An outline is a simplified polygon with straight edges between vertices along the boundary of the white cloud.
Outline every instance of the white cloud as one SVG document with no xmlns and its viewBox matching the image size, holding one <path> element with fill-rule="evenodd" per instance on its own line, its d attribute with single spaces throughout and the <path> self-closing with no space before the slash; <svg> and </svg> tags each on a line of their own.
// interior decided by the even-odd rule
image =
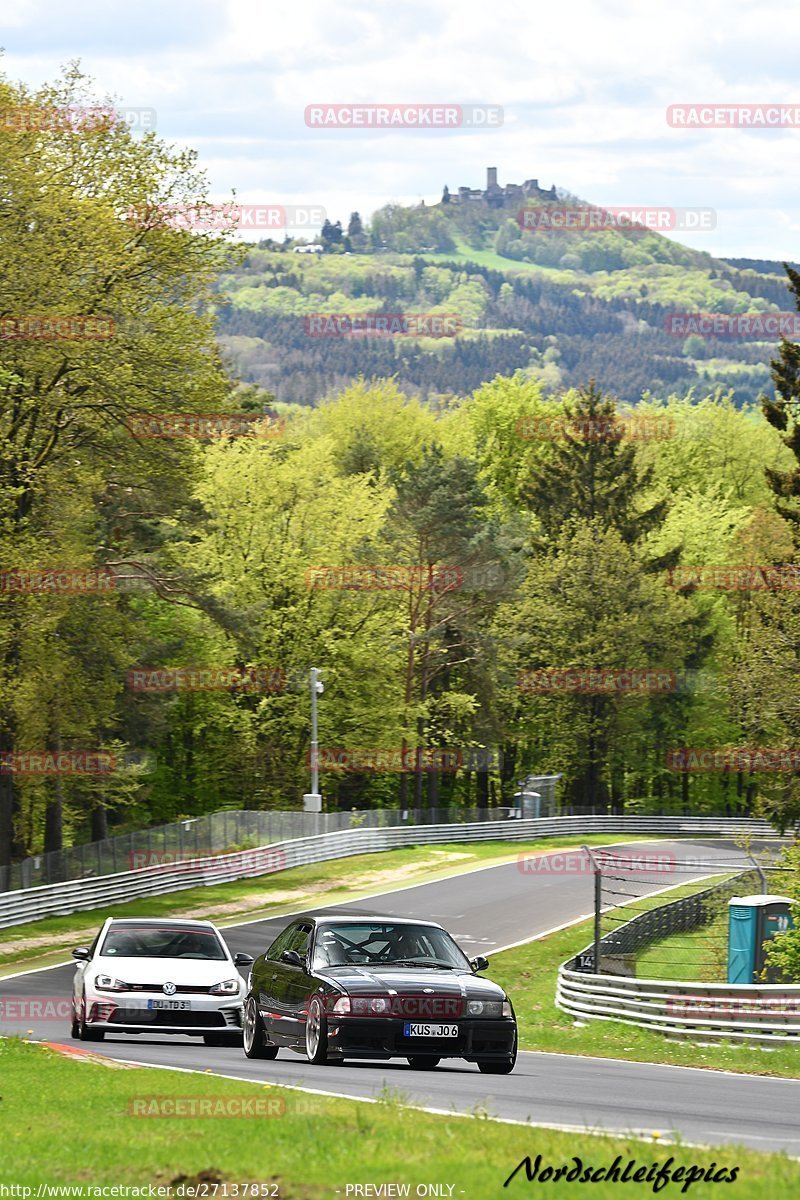
<svg viewBox="0 0 800 1200">
<path fill-rule="evenodd" d="M 216 196 L 235 190 L 246 199 L 288 203 L 317 202 L 345 221 L 352 208 L 367 214 L 388 200 L 438 199 L 442 185 L 480 184 L 487 165 L 497 165 L 502 183 L 535 176 L 546 186 L 554 182 L 589 200 L 610 204 L 705 205 L 718 210 L 717 230 L 685 239 L 698 248 L 734 255 L 798 259 L 796 206 L 800 129 L 771 133 L 725 130 L 685 132 L 667 127 L 666 106 L 678 102 L 800 102 L 796 89 L 795 8 L 785 0 L 767 0 L 760 6 L 733 6 L 726 0 L 678 0 L 669 6 L 632 6 L 619 0 L 572 0 L 571 4 L 520 5 L 518 0 L 442 0 L 437 4 L 388 0 L 291 3 L 287 0 L 138 0 L 74 0 L 66 7 L 38 0 L 20 0 L 0 16 L 0 42 L 6 45 L 5 72 L 34 85 L 55 77 L 61 64 L 78 55 L 102 92 L 114 92 L 124 104 L 156 107 L 159 133 L 170 141 L 197 147 Z M 503 105 L 506 119 L 500 130 L 425 133 L 313 130 L 304 125 L 303 111 L 310 102 L 479 102 Z"/>
</svg>

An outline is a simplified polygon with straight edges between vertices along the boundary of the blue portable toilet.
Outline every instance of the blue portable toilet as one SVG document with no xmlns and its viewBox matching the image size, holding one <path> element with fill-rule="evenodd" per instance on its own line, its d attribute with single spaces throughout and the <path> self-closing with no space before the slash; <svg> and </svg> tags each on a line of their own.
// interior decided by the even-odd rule
<svg viewBox="0 0 800 1200">
<path fill-rule="evenodd" d="M 791 912 L 792 898 L 765 894 L 748 896 L 731 898 L 729 902 L 729 929 L 727 982 L 731 984 L 751 984 L 759 981 L 758 977 L 764 968 L 766 957 L 764 943 L 793 927 Z"/>
</svg>

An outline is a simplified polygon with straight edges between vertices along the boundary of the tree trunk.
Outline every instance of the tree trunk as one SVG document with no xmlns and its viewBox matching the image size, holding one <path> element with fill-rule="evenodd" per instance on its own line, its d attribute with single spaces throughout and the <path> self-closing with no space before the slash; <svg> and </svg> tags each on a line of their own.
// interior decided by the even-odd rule
<svg viewBox="0 0 800 1200">
<path fill-rule="evenodd" d="M 98 802 L 91 812 L 91 841 L 107 840 L 108 836 L 108 831 L 107 810 L 102 802 Z"/>
</svg>

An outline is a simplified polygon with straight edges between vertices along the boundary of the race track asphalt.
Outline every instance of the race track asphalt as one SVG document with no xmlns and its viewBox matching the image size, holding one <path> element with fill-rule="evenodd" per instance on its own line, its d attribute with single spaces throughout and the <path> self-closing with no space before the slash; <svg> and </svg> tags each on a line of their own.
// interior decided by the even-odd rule
<svg viewBox="0 0 800 1200">
<path fill-rule="evenodd" d="M 284 1049 L 275 1061 L 248 1061 L 239 1048 L 210 1048 L 189 1037 L 108 1037 L 97 1046 L 72 1042 L 64 1012 L 74 968 L 71 963 L 0 980 L 0 1032 L 84 1047 L 115 1059 L 208 1071 L 238 1078 L 283 1084 L 360 1098 L 373 1098 L 387 1087 L 397 1089 L 412 1104 L 467 1113 L 484 1106 L 492 1115 L 513 1120 L 622 1133 L 657 1133 L 704 1145 L 733 1143 L 800 1156 L 800 1081 L 568 1055 L 522 1052 L 512 1075 L 494 1078 L 482 1075 L 473 1064 L 444 1061 L 436 1071 L 414 1071 L 404 1061 L 346 1063 L 340 1066 L 311 1066 L 304 1058 Z M 515 862 L 389 892 L 381 896 L 336 906 L 337 911 L 378 913 L 435 919 L 448 928 L 470 956 L 515 944 L 592 912 L 592 875 L 587 871 L 521 871 Z M 289 918 L 280 917 L 225 927 L 223 933 L 232 952 L 262 953 Z M 650 851 L 711 862 L 740 853 L 729 842 L 693 840 L 647 844 Z M 655 891 L 679 880 L 658 872 L 646 877 Z M 641 853 L 644 843 L 629 844 L 626 853 Z"/>
</svg>

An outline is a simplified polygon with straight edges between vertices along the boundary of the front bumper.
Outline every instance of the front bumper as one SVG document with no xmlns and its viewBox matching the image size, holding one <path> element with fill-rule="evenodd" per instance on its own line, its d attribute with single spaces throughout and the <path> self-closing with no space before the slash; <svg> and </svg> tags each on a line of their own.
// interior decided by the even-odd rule
<svg viewBox="0 0 800 1200">
<path fill-rule="evenodd" d="M 138 992 L 134 996 L 120 993 L 87 998 L 86 1023 L 91 1028 L 109 1032 L 132 1033 L 186 1034 L 223 1033 L 238 1034 L 242 1031 L 243 1000 L 235 997 L 214 997 L 206 995 L 191 995 L 191 1009 L 151 1009 L 146 1005 L 149 999 L 163 1000 L 163 995 L 148 996 Z"/>
<path fill-rule="evenodd" d="M 459 1032 L 457 1037 L 406 1037 L 404 1031 L 407 1018 L 378 1018 L 328 1017 L 328 1046 L 331 1053 L 350 1058 L 385 1058 L 421 1056 L 425 1055 L 460 1058 L 468 1061 L 487 1060 L 506 1061 L 514 1054 L 516 1043 L 516 1023 L 514 1019 L 463 1019 L 448 1023 L 457 1024 Z"/>
</svg>

